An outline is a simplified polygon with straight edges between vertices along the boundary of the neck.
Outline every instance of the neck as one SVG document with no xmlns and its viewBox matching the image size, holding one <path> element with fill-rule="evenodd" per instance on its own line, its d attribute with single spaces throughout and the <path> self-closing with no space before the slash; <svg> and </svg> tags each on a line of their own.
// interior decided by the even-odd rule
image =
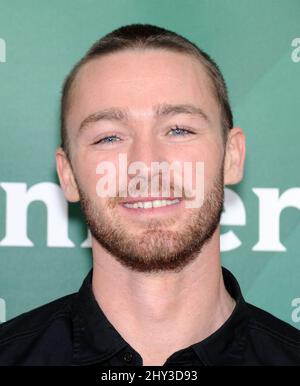
<svg viewBox="0 0 300 386">
<path fill-rule="evenodd" d="M 185 348 L 206 338 L 220 327 L 228 318 L 232 312 L 235 303 L 226 290 L 224 285 L 220 261 L 219 231 L 218 229 L 195 260 L 178 273 L 170 272 L 164 272 L 152 274 L 133 271 L 123 266 L 112 256 L 108 253 L 93 239 L 93 280 L 92 285 L 94 294 L 97 301 L 107 318 L 126 341 L 143 357 L 143 364 L 162 365 L 168 357 L 176 351 Z"/>
</svg>

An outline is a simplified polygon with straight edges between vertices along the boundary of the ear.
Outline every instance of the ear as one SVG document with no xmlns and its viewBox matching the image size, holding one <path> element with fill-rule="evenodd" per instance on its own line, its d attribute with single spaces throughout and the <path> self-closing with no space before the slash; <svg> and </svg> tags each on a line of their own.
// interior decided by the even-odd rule
<svg viewBox="0 0 300 386">
<path fill-rule="evenodd" d="M 244 165 L 245 157 L 245 137 L 244 133 L 242 129 L 238 127 L 235 127 L 229 130 L 226 146 L 226 150 L 224 168 L 224 181 L 225 185 L 236 184 L 242 180 L 243 176 Z"/>
<path fill-rule="evenodd" d="M 56 166 L 57 172 L 60 182 L 61 187 L 64 193 L 66 199 L 71 202 L 75 202 L 79 201 L 79 195 L 77 185 L 74 176 L 73 171 L 71 167 L 70 162 L 65 152 L 62 148 L 58 148 L 56 152 Z"/>
</svg>

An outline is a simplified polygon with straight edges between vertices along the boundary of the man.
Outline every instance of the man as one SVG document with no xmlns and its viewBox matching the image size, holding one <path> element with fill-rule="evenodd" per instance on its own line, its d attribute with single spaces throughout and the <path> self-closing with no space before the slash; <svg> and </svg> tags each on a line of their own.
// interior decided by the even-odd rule
<svg viewBox="0 0 300 386">
<path fill-rule="evenodd" d="M 236 278 L 220 264 L 220 217 L 222 211 L 224 184 L 237 184 L 242 178 L 245 153 L 245 139 L 242 129 L 234 127 L 225 82 L 217 66 L 209 56 L 183 37 L 159 27 L 138 24 L 119 28 L 98 41 L 74 68 L 66 80 L 62 94 L 61 115 L 62 145 L 56 152 L 57 171 L 67 201 L 80 202 L 92 235 L 93 268 L 78 293 L 64 297 L 3 324 L 0 333 L 0 363 L 13 365 L 213 365 L 300 365 L 300 335 L 298 330 L 243 300 Z M 104 194 L 104 184 L 99 179 L 105 165 L 109 165 L 116 171 L 105 181 L 112 184 L 121 174 L 120 155 L 125 155 L 129 165 L 142 164 L 138 188 L 150 179 L 158 181 L 158 192 L 130 196 L 128 186 L 134 177 L 129 171 L 118 186 L 116 194 Z M 151 168 L 152 162 L 203 164 L 202 184 L 197 183 L 195 167 L 189 177 L 192 186 L 184 185 L 182 195 L 178 195 L 180 178 L 169 180 L 170 196 L 162 195 L 164 178 L 160 170 L 155 174 Z M 203 198 L 200 205 L 190 205 L 202 188 Z"/>
</svg>

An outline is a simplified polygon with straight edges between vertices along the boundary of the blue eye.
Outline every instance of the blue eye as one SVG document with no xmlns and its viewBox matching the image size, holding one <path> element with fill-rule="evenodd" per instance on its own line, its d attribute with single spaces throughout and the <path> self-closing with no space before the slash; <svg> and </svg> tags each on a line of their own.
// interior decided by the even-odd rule
<svg viewBox="0 0 300 386">
<path fill-rule="evenodd" d="M 96 144 L 101 143 L 113 143 L 118 141 L 121 139 L 116 135 L 110 135 L 112 136 L 107 136 L 103 138 L 96 142 Z"/>
<path fill-rule="evenodd" d="M 173 134 L 170 136 L 185 136 L 190 134 L 194 134 L 192 132 L 186 129 L 182 128 L 178 126 L 175 126 L 173 129 L 172 127 L 170 132 Z"/>
</svg>

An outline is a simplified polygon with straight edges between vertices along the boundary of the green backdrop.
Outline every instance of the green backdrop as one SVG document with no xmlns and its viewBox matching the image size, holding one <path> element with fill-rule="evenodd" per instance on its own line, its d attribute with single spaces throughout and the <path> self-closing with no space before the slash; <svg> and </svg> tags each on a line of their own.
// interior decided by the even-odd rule
<svg viewBox="0 0 300 386">
<path fill-rule="evenodd" d="M 87 231 L 76 204 L 69 205 L 63 200 L 55 172 L 54 152 L 59 143 L 58 117 L 61 83 L 71 67 L 99 37 L 122 25 L 139 22 L 155 24 L 176 31 L 196 43 L 213 57 L 220 66 L 228 85 L 235 123 L 244 128 L 247 136 L 247 155 L 245 179 L 241 184 L 226 191 L 225 213 L 222 219 L 222 263 L 238 277 L 246 300 L 267 310 L 300 329 L 300 261 L 299 257 L 300 233 L 299 117 L 300 85 L 300 0 L 292 0 L 58 0 L 0 0 L 0 266 L 0 321 L 7 320 L 25 311 L 77 290 L 91 265 L 90 249 L 86 243 Z"/>
</svg>

